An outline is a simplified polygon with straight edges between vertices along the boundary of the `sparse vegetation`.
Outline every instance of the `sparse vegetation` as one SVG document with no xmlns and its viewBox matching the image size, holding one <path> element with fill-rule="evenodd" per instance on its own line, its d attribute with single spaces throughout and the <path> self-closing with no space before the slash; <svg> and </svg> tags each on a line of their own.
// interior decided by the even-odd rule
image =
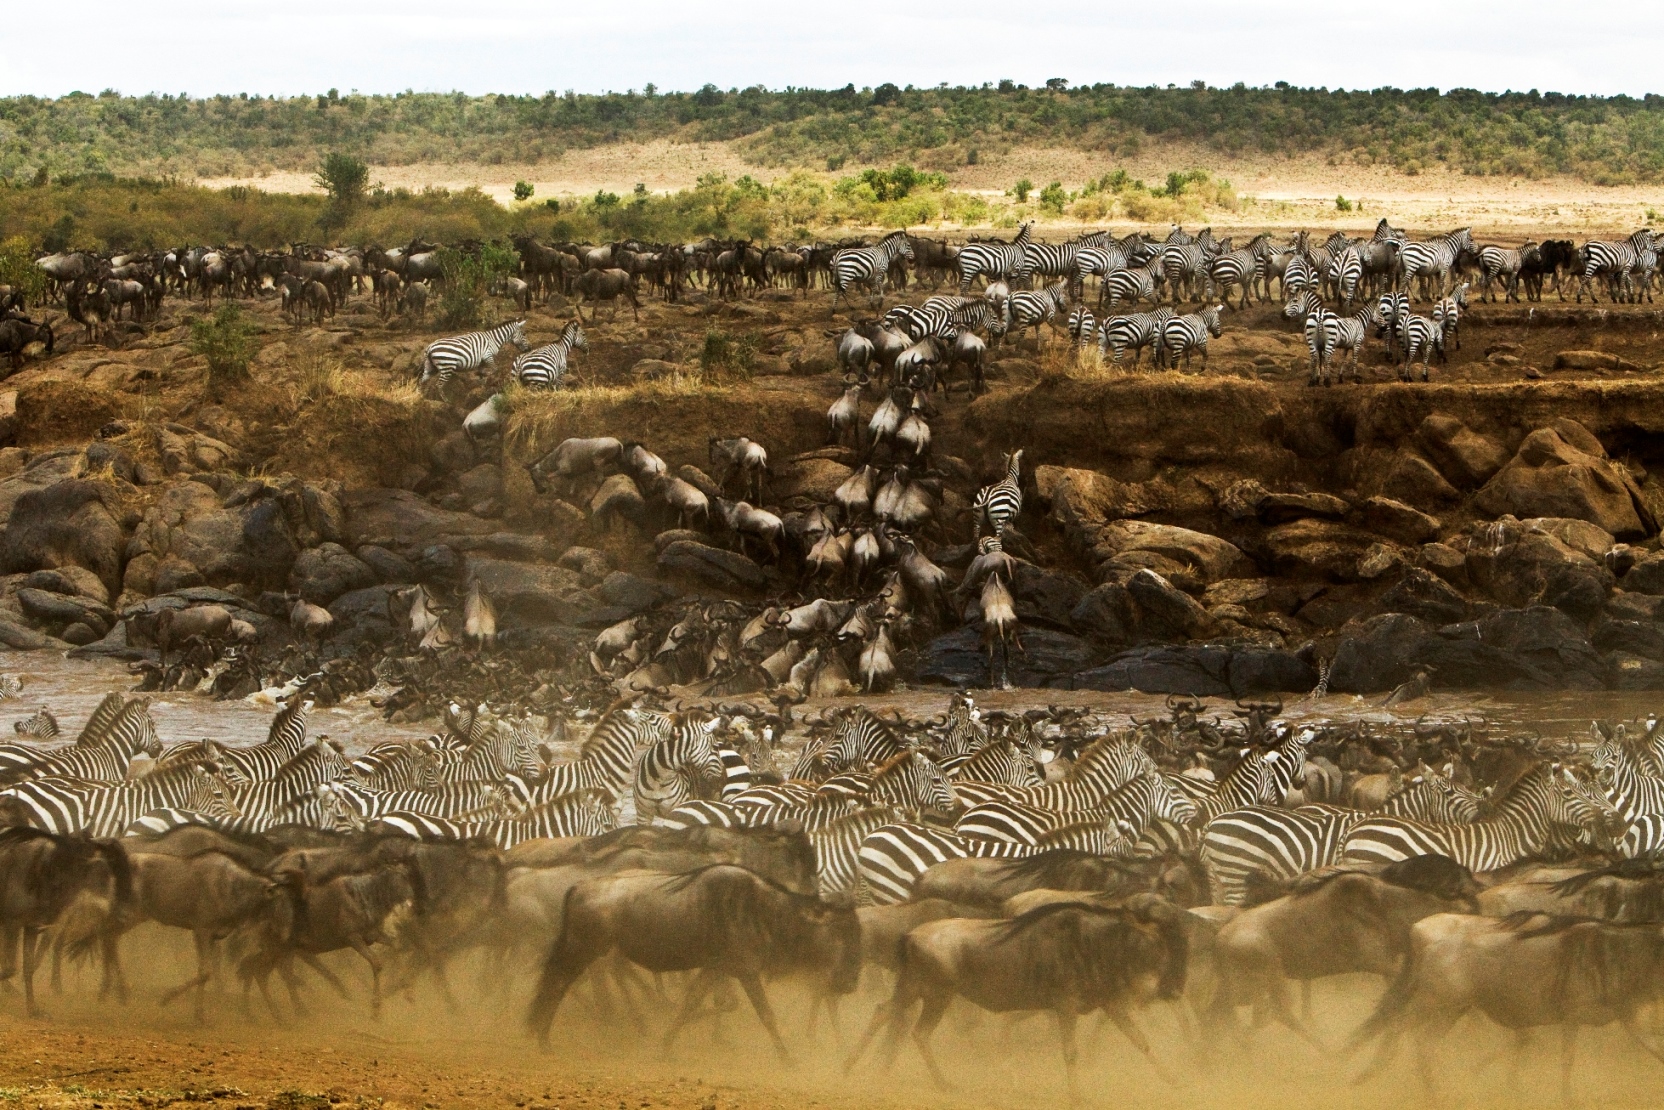
<svg viewBox="0 0 1664 1110">
<path fill-rule="evenodd" d="M 249 377 L 249 366 L 259 347 L 254 327 L 244 319 L 241 308 L 233 302 L 217 308 L 211 316 L 192 321 L 189 349 L 195 354 L 203 357 L 207 363 L 209 391 L 216 393 L 227 385 L 245 380 Z"/>
<path fill-rule="evenodd" d="M 517 180 L 513 188 L 513 195 L 516 200 L 523 202 L 531 199 L 535 191 L 534 187 L 531 183 L 524 180 Z"/>
<path fill-rule="evenodd" d="M 1348 91 L 1277 86 L 1260 88 L 1069 86 L 1057 80 L 1035 90 L 1004 80 L 997 86 L 812 90 L 720 89 L 712 84 L 693 92 L 523 96 L 414 93 L 280 98 L 224 95 L 208 98 L 77 93 L 53 99 L 28 96 L 0 99 L 0 177 L 10 181 L 88 173 L 221 176 L 311 167 L 332 150 L 349 149 L 372 164 L 500 160 L 506 151 L 530 161 L 556 157 L 569 148 L 674 136 L 689 141 L 738 141 L 758 165 L 842 167 L 850 160 L 871 164 L 907 160 L 963 165 L 1019 145 L 1062 146 L 1126 157 L 1153 142 L 1194 142 L 1224 154 L 1321 154 L 1343 163 L 1390 166 L 1411 174 L 1443 165 L 1462 173 L 1532 177 L 1565 172 L 1602 185 L 1664 180 L 1664 99 L 1435 89 Z"/>
<path fill-rule="evenodd" d="M 487 242 L 476 255 L 448 247 L 440 250 L 439 259 L 444 281 L 436 310 L 440 324 L 446 328 L 459 329 L 474 327 L 484 322 L 484 308 L 488 291 L 501 277 L 514 271 L 517 265 L 516 256 L 504 247 Z"/>
<path fill-rule="evenodd" d="M 42 271 L 34 265 L 34 255 L 27 240 L 20 236 L 12 236 L 0 243 L 0 285 L 7 285 L 24 293 L 28 304 L 38 300 L 45 283 L 45 277 Z"/>
<path fill-rule="evenodd" d="M 743 333 L 737 336 L 719 329 L 706 331 L 698 362 L 706 382 L 732 381 L 736 379 L 747 380 L 752 376 L 757 348 L 757 336 L 753 333 Z"/>
</svg>

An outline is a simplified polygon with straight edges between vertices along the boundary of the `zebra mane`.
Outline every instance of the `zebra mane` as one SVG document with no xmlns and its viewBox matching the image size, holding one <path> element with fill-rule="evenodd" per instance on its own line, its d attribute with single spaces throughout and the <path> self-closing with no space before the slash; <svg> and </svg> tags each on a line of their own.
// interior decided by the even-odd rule
<svg viewBox="0 0 1664 1110">
<path fill-rule="evenodd" d="M 100 743 L 108 733 L 125 707 L 126 701 L 120 693 L 113 692 L 106 695 L 94 710 L 74 742 L 75 746 L 86 746 Z"/>
</svg>

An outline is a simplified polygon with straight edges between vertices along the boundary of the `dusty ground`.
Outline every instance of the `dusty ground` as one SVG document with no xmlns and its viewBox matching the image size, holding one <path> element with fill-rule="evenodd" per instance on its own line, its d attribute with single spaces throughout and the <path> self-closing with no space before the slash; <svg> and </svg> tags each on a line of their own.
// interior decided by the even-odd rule
<svg viewBox="0 0 1664 1110">
<path fill-rule="evenodd" d="M 1237 212 L 1216 212 L 1210 217 L 1216 228 L 1248 226 L 1370 228 L 1384 214 L 1396 224 L 1423 229 L 1473 224 L 1479 231 L 1523 235 L 1535 225 L 1551 224 L 1580 235 L 1632 230 L 1646 221 L 1647 209 L 1664 207 L 1664 187 L 1600 187 L 1569 178 L 1525 179 L 1468 176 L 1437 170 L 1411 177 L 1388 168 L 1328 164 L 1317 158 L 1233 158 L 1187 144 L 1150 144 L 1135 156 L 1121 157 L 1057 148 L 1021 148 L 948 170 L 952 188 L 1000 195 L 1023 176 L 1041 184 L 1057 179 L 1070 191 L 1118 167 L 1155 185 L 1170 171 L 1201 168 L 1231 181 L 1239 193 L 1253 200 Z M 557 160 L 533 164 L 418 164 L 372 168 L 372 179 L 391 187 L 477 187 L 506 205 L 518 180 L 532 182 L 538 198 L 592 195 L 599 188 L 623 194 L 640 182 L 655 192 L 690 188 L 702 173 L 721 172 L 732 178 L 748 173 L 768 183 L 792 170 L 751 165 L 731 143 L 686 144 L 660 141 L 572 150 Z M 211 188 L 243 183 L 278 192 L 308 192 L 317 189 L 310 172 L 276 171 L 260 177 L 202 179 Z M 809 170 L 828 182 L 861 168 L 851 164 L 833 174 L 814 166 Z M 1336 210 L 1337 194 L 1359 204 L 1350 214 Z M 1052 226 L 1058 234 L 1080 225 L 1067 219 Z"/>
</svg>

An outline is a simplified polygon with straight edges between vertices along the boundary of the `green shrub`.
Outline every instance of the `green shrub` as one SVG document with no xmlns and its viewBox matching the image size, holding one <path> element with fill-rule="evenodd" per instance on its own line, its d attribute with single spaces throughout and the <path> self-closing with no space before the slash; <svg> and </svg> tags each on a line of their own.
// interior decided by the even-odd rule
<svg viewBox="0 0 1664 1110">
<path fill-rule="evenodd" d="M 246 321 L 239 306 L 234 303 L 225 303 L 209 317 L 192 320 L 189 350 L 207 360 L 209 390 L 213 392 L 228 384 L 245 380 L 249 377 L 249 366 L 259 346 L 253 326 Z"/>
<path fill-rule="evenodd" d="M 1025 177 L 1016 182 L 1009 194 L 1015 197 L 1019 204 L 1026 203 L 1030 194 L 1034 188 L 1033 182 Z"/>
<path fill-rule="evenodd" d="M 501 278 L 513 272 L 517 265 L 517 259 L 513 252 L 496 244 L 488 243 L 482 246 L 477 254 L 468 254 L 454 248 L 443 248 L 439 253 L 438 259 L 443 277 L 443 285 L 437 307 L 437 316 L 441 326 L 458 330 L 476 327 L 484 322 L 484 308 L 488 292 Z"/>
<path fill-rule="evenodd" d="M 530 199 L 533 195 L 535 190 L 532 184 L 523 180 L 518 180 L 513 187 L 513 195 L 515 199 L 522 202 Z"/>
<path fill-rule="evenodd" d="M 1039 203 L 1042 208 L 1055 214 L 1061 216 L 1068 201 L 1069 197 L 1060 182 L 1054 181 L 1046 186 L 1039 195 Z"/>
<path fill-rule="evenodd" d="M 1341 212 L 1350 212 L 1353 208 L 1353 204 L 1342 195 L 1337 195 L 1335 202 L 1336 209 Z"/>
<path fill-rule="evenodd" d="M 719 329 L 707 330 L 699 357 L 701 369 L 707 380 L 748 379 L 752 376 L 758 342 L 755 333 L 743 333 L 737 336 Z"/>
<path fill-rule="evenodd" d="M 45 275 L 34 263 L 34 255 L 27 240 L 19 236 L 13 236 L 0 243 L 0 285 L 8 285 L 24 294 L 27 304 L 38 301 L 45 287 Z"/>
</svg>

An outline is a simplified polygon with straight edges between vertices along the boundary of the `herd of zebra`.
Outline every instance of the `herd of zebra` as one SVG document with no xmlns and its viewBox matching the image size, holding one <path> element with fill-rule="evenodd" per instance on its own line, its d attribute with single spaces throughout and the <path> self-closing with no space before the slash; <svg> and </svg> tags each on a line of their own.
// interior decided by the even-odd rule
<svg viewBox="0 0 1664 1110">
<path fill-rule="evenodd" d="M 896 975 L 850 1065 L 886 1025 L 894 1041 L 921 1000 L 914 1039 L 940 1079 L 928 1038 L 954 996 L 989 1009 L 1054 1011 L 1072 1084 L 1074 1016 L 1100 1007 L 1148 1055 L 1130 1011 L 1162 998 L 1195 1007 L 1217 1032 L 1243 1037 L 1236 1010 L 1247 1006 L 1312 1037 L 1284 996 L 1288 984 L 1359 970 L 1399 977 L 1360 1035 L 1381 1037 L 1383 1058 L 1406 1029 L 1439 1030 L 1473 1007 L 1518 1026 L 1626 1022 L 1664 990 L 1655 970 L 1592 1007 L 1573 1005 L 1590 976 L 1622 976 L 1608 932 L 1664 956 L 1664 876 L 1654 868 L 1664 821 L 1664 731 L 1657 720 L 1597 724 L 1587 744 L 1485 738 L 1464 725 L 1394 736 L 1359 724 L 1290 724 L 1275 703 L 1239 703 L 1235 720 L 1206 719 L 1201 702 L 1171 699 L 1172 716 L 1110 729 L 1088 710 L 983 711 L 964 693 L 927 721 L 845 704 L 805 719 L 748 705 L 655 709 L 630 698 L 547 729 L 539 720 L 451 706 L 443 734 L 379 745 L 353 759 L 325 736 L 307 737 L 304 691 L 277 714 L 263 744 L 160 743 L 145 699 L 109 695 L 67 744 L 48 710 L 16 723 L 18 742 L 0 747 L 0 925 L 7 978 L 21 970 L 29 1006 L 41 957 L 97 957 L 103 990 L 126 991 L 119 938 L 145 921 L 192 932 L 199 971 L 163 1001 L 194 991 L 198 1016 L 227 946 L 246 993 L 278 973 L 299 1005 L 297 960 L 340 987 L 323 954 L 351 948 L 368 964 L 377 1013 L 389 964 L 395 991 L 427 975 L 448 996 L 447 964 L 474 951 L 496 972 L 492 990 L 514 990 L 509 967 L 537 966 L 527 1029 L 545 1042 L 569 988 L 596 962 L 596 999 L 617 991 L 632 1011 L 644 986 L 628 969 L 696 972 L 666 1043 L 725 976 L 738 978 L 781 1053 L 785 1052 L 762 979 L 797 975 L 827 1007 L 857 987 L 863 962 Z M 1450 959 L 1473 957 L 1502 977 L 1542 973 L 1534 961 L 1561 959 L 1560 977 L 1527 1014 L 1491 1010 L 1483 975 L 1449 980 Z M 573 759 L 559 758 L 586 723 Z M 1590 963 L 1589 934 L 1607 955 Z"/>
</svg>

